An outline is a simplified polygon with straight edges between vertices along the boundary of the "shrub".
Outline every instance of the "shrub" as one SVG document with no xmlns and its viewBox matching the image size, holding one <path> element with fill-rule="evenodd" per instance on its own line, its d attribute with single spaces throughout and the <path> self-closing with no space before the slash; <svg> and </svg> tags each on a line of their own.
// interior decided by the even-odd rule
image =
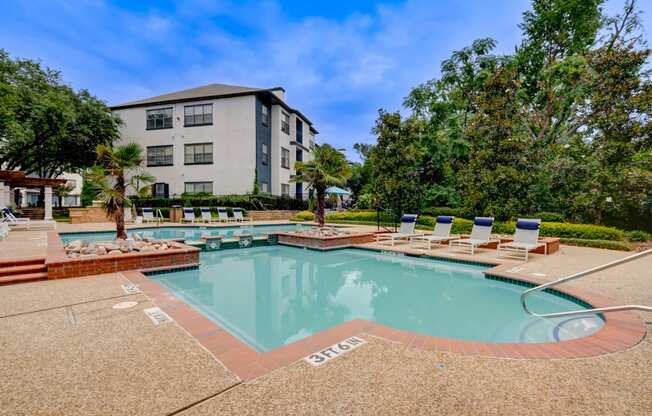
<svg viewBox="0 0 652 416">
<path fill-rule="evenodd" d="M 534 218 L 538 218 L 543 222 L 565 222 L 565 218 L 563 214 L 552 212 L 539 212 L 534 214 L 530 217 Z"/>
<path fill-rule="evenodd" d="M 131 199 L 136 207 L 168 208 L 175 205 L 190 207 L 240 207 L 247 210 L 304 210 L 308 207 L 308 202 L 291 198 L 276 196 L 268 194 L 260 194 L 258 195 L 232 195 L 216 196 L 210 195 L 204 196 L 192 195 L 187 197 L 175 198 L 142 198 L 132 197 Z"/>
<path fill-rule="evenodd" d="M 560 241 L 563 244 L 586 247 L 589 247 L 606 249 L 622 251 L 631 251 L 632 247 L 629 243 L 621 241 L 603 240 L 580 239 L 578 238 L 561 238 Z"/>
<path fill-rule="evenodd" d="M 541 236 L 596 240 L 605 240 L 618 241 L 623 240 L 625 233 L 621 230 L 611 227 L 583 224 L 579 224 L 552 222 L 542 222 L 540 232 Z M 376 212 L 372 211 L 355 211 L 353 212 L 337 213 L 329 214 L 326 219 L 328 222 L 350 222 L 372 224 L 376 224 L 377 218 Z M 452 233 L 459 234 L 467 234 L 471 232 L 473 221 L 468 219 L 460 218 L 455 218 L 452 229 Z M 493 228 L 493 233 L 498 234 L 513 234 L 515 231 L 515 221 L 504 222 L 496 221 Z M 417 223 L 421 226 L 431 228 L 435 226 L 435 217 L 427 215 L 420 215 Z M 393 222 L 393 218 L 387 215 L 381 217 L 382 222 Z"/>
<path fill-rule="evenodd" d="M 313 212 L 307 211 L 301 211 L 291 218 L 289 219 L 292 221 L 314 221 L 315 216 Z"/>
<path fill-rule="evenodd" d="M 443 207 L 428 207 L 430 208 L 425 208 L 420 211 L 421 215 L 436 217 L 441 215 L 448 216 L 462 217 L 461 210 L 457 208 Z"/>
<path fill-rule="evenodd" d="M 634 231 L 629 231 L 625 233 L 626 238 L 630 241 L 644 242 L 649 240 L 652 239 L 652 236 L 648 233 L 644 231 L 638 230 L 632 230 Z"/>
</svg>

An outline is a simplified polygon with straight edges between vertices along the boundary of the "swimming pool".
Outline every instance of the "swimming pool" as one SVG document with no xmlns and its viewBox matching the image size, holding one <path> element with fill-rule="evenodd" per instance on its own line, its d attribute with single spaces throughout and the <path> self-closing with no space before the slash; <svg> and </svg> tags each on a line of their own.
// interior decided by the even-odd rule
<svg viewBox="0 0 652 416">
<path fill-rule="evenodd" d="M 299 224 L 259 225 L 252 225 L 243 224 L 234 226 L 216 227 L 194 226 L 165 226 L 146 228 L 139 228 L 126 230 L 128 235 L 138 234 L 143 237 L 147 237 L 157 239 L 172 239 L 199 240 L 201 237 L 211 235 L 221 235 L 226 238 L 232 237 L 234 234 L 243 233 L 250 233 L 256 235 L 260 235 L 269 233 L 295 231 L 301 227 L 305 228 L 310 226 Z M 76 232 L 74 233 L 61 233 L 59 234 L 64 244 L 77 240 L 93 242 L 106 241 L 115 239 L 115 232 Z"/>
<path fill-rule="evenodd" d="M 427 335 L 485 342 L 531 343 L 560 341 L 589 335 L 601 328 L 604 322 L 597 315 L 567 319 L 542 319 L 527 315 L 522 309 L 518 299 L 525 287 L 503 281 L 485 278 L 483 271 L 487 267 L 429 259 L 392 255 L 361 249 L 345 249 L 323 252 L 277 245 L 247 249 L 201 253 L 201 265 L 198 269 L 157 274 L 150 276 L 179 298 L 259 351 L 269 351 L 356 318 L 371 320 L 390 327 Z M 577 302 L 546 292 L 533 295 L 529 302 L 536 311 L 546 312 L 578 309 Z"/>
</svg>

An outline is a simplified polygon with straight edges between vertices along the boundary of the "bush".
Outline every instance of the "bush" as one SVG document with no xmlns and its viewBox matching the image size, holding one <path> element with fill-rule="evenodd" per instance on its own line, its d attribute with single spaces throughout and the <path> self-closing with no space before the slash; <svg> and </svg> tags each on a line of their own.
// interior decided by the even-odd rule
<svg viewBox="0 0 652 416">
<path fill-rule="evenodd" d="M 209 195 L 205 196 L 191 195 L 187 197 L 175 198 L 144 198 L 130 197 L 136 207 L 168 208 L 174 205 L 190 207 L 240 207 L 247 210 L 304 210 L 308 207 L 308 202 L 291 198 L 276 196 L 268 194 L 261 194 L 257 195 L 235 195 L 215 196 Z"/>
<path fill-rule="evenodd" d="M 289 219 L 292 221 L 314 221 L 315 217 L 315 216 L 312 212 L 308 211 L 302 211 Z"/>
<path fill-rule="evenodd" d="M 644 231 L 638 230 L 632 230 L 634 231 L 629 231 L 625 233 L 626 238 L 630 241 L 643 242 L 650 240 L 652 237 L 650 234 Z"/>
<path fill-rule="evenodd" d="M 540 232 L 541 236 L 595 240 L 599 240 L 622 241 L 625 235 L 623 231 L 616 228 L 586 224 L 579 224 L 552 222 L 542 222 Z M 372 211 L 355 211 L 353 212 L 337 213 L 329 214 L 326 219 L 329 222 L 352 222 L 372 224 L 376 224 L 377 218 L 376 212 Z M 467 234 L 471 232 L 473 221 L 468 219 L 460 218 L 455 218 L 452 229 L 452 233 L 457 234 Z M 498 234 L 513 234 L 515 231 L 515 221 L 505 222 L 498 221 L 494 223 L 493 233 Z M 427 215 L 420 215 L 418 219 L 418 224 L 425 227 L 432 228 L 435 224 L 435 217 Z M 393 222 L 393 218 L 386 215 L 380 219 L 385 222 Z"/>
<path fill-rule="evenodd" d="M 448 216 L 462 217 L 461 210 L 457 208 L 441 207 L 428 207 L 430 208 L 425 208 L 420 211 L 421 215 L 436 217 L 441 215 Z"/>
<path fill-rule="evenodd" d="M 540 218 L 542 222 L 565 222 L 565 218 L 563 214 L 552 212 L 539 212 L 534 214 L 530 217 L 535 218 Z"/>
<path fill-rule="evenodd" d="M 604 240 L 578 239 L 580 238 L 561 238 L 560 241 L 562 244 L 578 246 L 587 247 L 615 250 L 620 251 L 631 251 L 632 247 L 629 243 L 620 241 Z"/>
</svg>

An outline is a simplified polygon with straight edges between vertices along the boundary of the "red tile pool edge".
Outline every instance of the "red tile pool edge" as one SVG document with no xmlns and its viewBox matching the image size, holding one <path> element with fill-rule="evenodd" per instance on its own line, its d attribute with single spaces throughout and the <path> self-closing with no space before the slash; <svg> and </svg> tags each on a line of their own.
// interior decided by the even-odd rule
<svg viewBox="0 0 652 416">
<path fill-rule="evenodd" d="M 626 350 L 638 344 L 646 335 L 646 326 L 636 314 L 629 312 L 616 312 L 605 314 L 605 325 L 594 334 L 577 339 L 552 343 L 523 344 L 487 343 L 450 339 L 418 334 L 392 328 L 363 319 L 355 319 L 295 342 L 267 352 L 258 352 L 177 298 L 171 293 L 143 274 L 135 270 L 121 273 L 133 283 L 139 285 L 140 289 L 213 355 L 228 369 L 245 381 L 256 378 L 266 373 L 290 364 L 342 340 L 363 332 L 412 347 L 426 350 L 516 359 L 548 359 L 592 357 Z M 614 305 L 607 298 L 571 287 L 567 287 L 560 290 L 596 307 Z M 529 276 L 510 274 L 508 278 L 536 283 L 541 283 Z"/>
</svg>

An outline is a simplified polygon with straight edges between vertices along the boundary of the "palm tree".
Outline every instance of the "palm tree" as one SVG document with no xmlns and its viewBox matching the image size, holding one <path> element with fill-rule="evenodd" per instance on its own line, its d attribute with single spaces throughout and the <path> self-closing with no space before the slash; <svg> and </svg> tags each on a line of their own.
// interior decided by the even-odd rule
<svg viewBox="0 0 652 416">
<path fill-rule="evenodd" d="M 57 197 L 59 207 L 63 207 L 63 198 L 68 195 L 70 194 L 70 193 L 74 188 L 72 184 L 68 183 L 56 186 L 53 190 L 53 194 Z"/>
<path fill-rule="evenodd" d="M 328 144 L 325 144 L 316 148 L 314 152 L 314 159 L 308 162 L 295 162 L 295 169 L 297 173 L 292 179 L 293 182 L 299 182 L 306 183 L 316 191 L 317 195 L 317 220 L 320 227 L 324 227 L 324 209 L 325 191 L 330 186 L 341 186 L 345 184 L 347 180 L 351 175 L 351 169 L 349 164 L 342 154 Z"/>
<path fill-rule="evenodd" d="M 143 150 L 137 143 L 129 143 L 114 147 L 100 144 L 96 149 L 98 164 L 92 168 L 87 177 L 99 190 L 98 198 L 102 203 L 107 215 L 115 220 L 117 239 L 126 239 L 127 235 L 125 231 L 124 216 L 124 209 L 131 206 L 131 202 L 127 195 L 127 189 L 131 190 L 140 196 L 144 195 L 155 180 L 153 176 L 141 170 L 140 166 L 143 160 Z M 127 181 L 128 175 L 130 179 Z"/>
</svg>

